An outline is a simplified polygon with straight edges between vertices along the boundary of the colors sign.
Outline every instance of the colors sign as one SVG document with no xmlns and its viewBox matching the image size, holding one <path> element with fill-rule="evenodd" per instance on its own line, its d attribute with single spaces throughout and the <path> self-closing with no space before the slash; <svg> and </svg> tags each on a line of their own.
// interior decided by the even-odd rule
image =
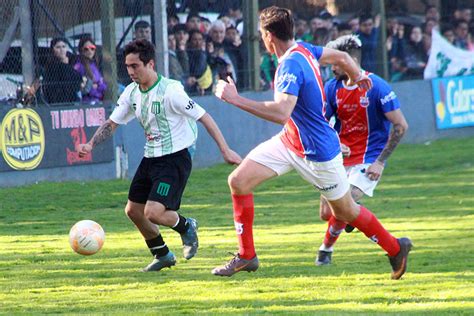
<svg viewBox="0 0 474 316">
<path fill-rule="evenodd" d="M 436 124 L 438 129 L 443 129 L 456 128 L 470 126 L 474 126 L 474 76 L 464 76 L 462 77 L 440 78 L 432 80 L 433 95 L 435 107 L 436 119 Z"/>
</svg>

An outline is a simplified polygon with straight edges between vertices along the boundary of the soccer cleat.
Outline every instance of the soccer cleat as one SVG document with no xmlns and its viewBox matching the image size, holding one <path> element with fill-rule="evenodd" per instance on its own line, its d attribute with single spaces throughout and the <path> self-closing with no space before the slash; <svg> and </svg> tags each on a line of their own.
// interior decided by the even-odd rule
<svg viewBox="0 0 474 316">
<path fill-rule="evenodd" d="M 233 258 L 225 265 L 220 267 L 217 267 L 212 270 L 212 274 L 219 276 L 225 276 L 229 277 L 238 272 L 246 271 L 249 272 L 254 272 L 258 269 L 259 265 L 259 261 L 257 256 L 249 260 L 241 258 L 239 254 L 235 254 Z"/>
<path fill-rule="evenodd" d="M 394 279 L 400 279 L 406 271 L 407 265 L 408 255 L 413 245 L 409 238 L 398 238 L 398 242 L 400 246 L 400 251 L 396 256 L 390 257 L 389 255 L 389 260 L 392 267 L 392 271 L 391 278 Z"/>
<path fill-rule="evenodd" d="M 321 250 L 319 250 L 317 260 L 316 258 L 315 264 L 318 266 L 327 265 L 331 264 L 331 262 L 332 252 L 325 251 Z"/>
<path fill-rule="evenodd" d="M 346 233 L 350 233 L 356 228 L 350 225 L 348 223 L 345 228 L 345 231 Z"/>
<path fill-rule="evenodd" d="M 157 257 L 146 267 L 142 270 L 144 272 L 159 271 L 162 269 L 167 267 L 170 268 L 176 264 L 176 258 L 174 254 L 170 251 L 165 256 Z"/>
<path fill-rule="evenodd" d="M 199 246 L 198 238 L 197 234 L 198 224 L 196 220 L 192 218 L 188 218 L 187 220 L 189 224 L 188 230 L 185 233 L 181 234 L 181 237 L 183 245 L 183 255 L 186 260 L 188 260 L 194 257 L 196 253 Z"/>
</svg>

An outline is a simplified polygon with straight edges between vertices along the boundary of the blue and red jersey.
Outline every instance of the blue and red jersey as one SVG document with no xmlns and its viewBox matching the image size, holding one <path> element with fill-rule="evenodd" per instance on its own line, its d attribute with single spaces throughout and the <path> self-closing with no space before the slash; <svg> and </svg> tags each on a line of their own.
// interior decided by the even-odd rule
<svg viewBox="0 0 474 316">
<path fill-rule="evenodd" d="M 330 125 L 325 116 L 325 109 L 326 99 L 318 61 L 322 54 L 323 48 L 302 42 L 300 42 L 289 49 L 279 60 L 279 65 L 276 72 L 274 85 L 276 91 L 297 96 L 296 105 L 280 136 L 283 143 L 298 156 L 312 161 L 321 162 L 328 161 L 336 157 L 340 152 L 339 139 L 336 132 Z"/>
<path fill-rule="evenodd" d="M 325 86 L 325 90 L 327 98 L 327 104 L 326 117 L 329 118 L 334 115 L 336 120 L 334 127 L 338 132 L 341 143 L 350 147 L 351 152 L 350 156 L 344 158 L 344 166 L 350 166 L 365 163 L 373 163 L 384 148 L 388 140 L 391 124 L 384 114 L 400 108 L 400 103 L 395 93 L 383 79 L 372 73 L 367 73 L 373 82 L 373 87 L 369 90 L 359 90 L 357 86 L 352 86 L 348 87 L 344 85 L 343 81 L 334 79 L 327 82 Z"/>
</svg>

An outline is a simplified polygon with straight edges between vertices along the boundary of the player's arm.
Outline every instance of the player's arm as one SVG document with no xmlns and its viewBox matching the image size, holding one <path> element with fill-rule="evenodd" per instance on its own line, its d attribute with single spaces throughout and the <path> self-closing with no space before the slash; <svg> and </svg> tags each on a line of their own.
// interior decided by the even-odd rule
<svg viewBox="0 0 474 316">
<path fill-rule="evenodd" d="M 319 62 L 322 64 L 336 65 L 342 69 L 348 76 L 350 80 L 348 85 L 356 84 L 362 89 L 369 90 L 372 86 L 372 82 L 370 78 L 365 74 L 350 56 L 348 53 L 333 49 L 324 47 L 321 57 L 319 58 Z"/>
<path fill-rule="evenodd" d="M 389 138 L 384 148 L 374 163 L 367 169 L 366 174 L 369 179 L 374 180 L 378 180 L 382 173 L 384 168 L 385 163 L 389 157 L 393 152 L 398 145 L 408 128 L 408 124 L 403 114 L 400 109 L 398 109 L 385 113 L 385 115 L 392 124 L 392 128 L 390 133 Z"/>
<path fill-rule="evenodd" d="M 114 122 L 110 119 L 109 119 L 101 125 L 97 130 L 91 139 L 85 144 L 81 144 L 77 145 L 76 149 L 79 154 L 79 157 L 83 157 L 92 151 L 93 148 L 107 139 L 112 136 L 118 126 L 118 124 Z"/>
<path fill-rule="evenodd" d="M 385 115 L 392 124 L 392 128 L 387 143 L 382 151 L 376 161 L 380 163 L 384 164 L 389 157 L 398 145 L 408 128 L 408 124 L 403 114 L 400 109 L 396 109 L 396 110 L 385 113 Z"/>
<path fill-rule="evenodd" d="M 243 160 L 237 153 L 230 149 L 228 145 L 225 140 L 225 139 L 218 126 L 212 117 L 212 116 L 207 113 L 205 113 L 199 120 L 204 126 L 209 134 L 214 140 L 218 146 L 225 161 L 230 164 L 239 164 Z"/>
<path fill-rule="evenodd" d="M 218 98 L 254 115 L 269 121 L 280 124 L 285 124 L 288 120 L 296 104 L 297 97 L 286 93 L 275 92 L 275 97 L 274 101 L 255 101 L 241 96 L 237 91 L 235 84 L 232 79 L 228 76 L 228 82 L 221 80 L 218 82 L 215 93 Z"/>
</svg>

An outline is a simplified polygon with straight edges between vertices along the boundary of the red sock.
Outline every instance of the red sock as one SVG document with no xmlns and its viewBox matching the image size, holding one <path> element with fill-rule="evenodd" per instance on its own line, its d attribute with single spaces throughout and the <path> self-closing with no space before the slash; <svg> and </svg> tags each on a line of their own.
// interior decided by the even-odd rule
<svg viewBox="0 0 474 316">
<path fill-rule="evenodd" d="M 239 254 L 241 258 L 249 260 L 253 258 L 256 254 L 254 246 L 252 226 L 253 226 L 254 212 L 254 208 L 253 193 L 245 195 L 238 195 L 232 194 L 234 221 L 235 227 L 239 242 Z"/>
<path fill-rule="evenodd" d="M 397 255 L 400 250 L 400 247 L 397 239 L 388 232 L 382 225 L 373 213 L 368 210 L 368 209 L 361 205 L 360 208 L 360 214 L 353 222 L 349 224 L 357 228 L 365 234 L 368 238 L 377 243 L 387 252 L 389 256 L 393 256 Z"/>
<path fill-rule="evenodd" d="M 333 216 L 331 216 L 328 222 L 328 226 L 323 243 L 326 248 L 329 248 L 333 246 L 336 242 L 340 234 L 344 229 L 346 227 L 346 223 L 338 220 Z"/>
</svg>

